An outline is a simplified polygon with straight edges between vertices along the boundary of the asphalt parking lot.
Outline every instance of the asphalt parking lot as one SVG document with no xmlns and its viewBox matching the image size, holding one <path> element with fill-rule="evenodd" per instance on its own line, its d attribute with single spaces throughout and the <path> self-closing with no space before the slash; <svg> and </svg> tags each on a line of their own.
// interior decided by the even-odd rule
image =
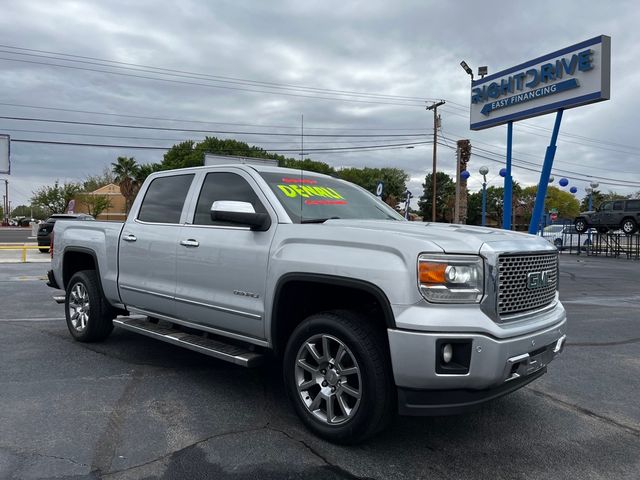
<svg viewBox="0 0 640 480">
<path fill-rule="evenodd" d="M 105 343 L 82 344 L 72 341 L 63 319 L 63 307 L 50 300 L 53 293 L 42 280 L 48 264 L 1 264 L 0 272 L 0 478 L 82 478 L 245 479 L 321 478 L 554 479 L 637 479 L 640 475 L 640 334 L 638 262 L 561 255 L 561 297 L 570 315 L 569 342 L 562 356 L 552 363 L 547 374 L 529 386 L 466 415 L 434 418 L 397 418 L 389 430 L 365 444 L 347 448 L 329 444 L 306 432 L 287 405 L 276 361 L 260 369 L 249 370 L 117 329 Z"/>
</svg>

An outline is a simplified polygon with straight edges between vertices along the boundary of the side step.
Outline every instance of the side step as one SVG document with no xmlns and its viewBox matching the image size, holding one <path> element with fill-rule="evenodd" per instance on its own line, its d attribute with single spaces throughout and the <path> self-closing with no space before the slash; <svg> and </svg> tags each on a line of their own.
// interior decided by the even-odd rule
<svg viewBox="0 0 640 480">
<path fill-rule="evenodd" d="M 53 295 L 52 297 L 54 301 L 58 304 L 62 304 L 65 303 L 66 299 L 65 295 Z"/>
<path fill-rule="evenodd" d="M 138 333 L 163 341 L 242 366 L 247 367 L 254 367 L 262 363 L 263 355 L 259 353 L 253 352 L 245 348 L 197 335 L 187 333 L 171 328 L 152 323 L 146 319 L 125 317 L 113 319 L 113 324 L 124 329 Z"/>
</svg>

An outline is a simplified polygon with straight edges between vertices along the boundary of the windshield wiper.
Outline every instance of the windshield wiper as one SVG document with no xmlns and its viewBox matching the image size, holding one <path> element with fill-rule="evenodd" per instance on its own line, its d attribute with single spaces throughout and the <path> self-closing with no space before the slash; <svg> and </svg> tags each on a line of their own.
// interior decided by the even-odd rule
<svg viewBox="0 0 640 480">
<path fill-rule="evenodd" d="M 301 222 L 302 224 L 313 223 L 323 223 L 327 221 L 328 220 L 335 219 L 339 219 L 341 218 L 337 216 L 333 216 L 333 217 L 322 218 L 308 219 L 302 219 Z"/>
</svg>

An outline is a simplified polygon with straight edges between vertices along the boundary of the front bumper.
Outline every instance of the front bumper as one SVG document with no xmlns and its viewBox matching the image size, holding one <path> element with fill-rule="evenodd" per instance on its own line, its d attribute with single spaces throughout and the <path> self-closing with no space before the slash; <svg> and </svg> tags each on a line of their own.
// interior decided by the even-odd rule
<svg viewBox="0 0 640 480">
<path fill-rule="evenodd" d="M 431 332 L 388 329 L 388 335 L 393 372 L 399 395 L 399 409 L 402 414 L 424 415 L 450 413 L 468 408 L 510 392 L 527 384 L 544 373 L 548 364 L 562 351 L 566 337 L 566 316 L 563 308 L 556 309 L 556 322 L 539 329 L 504 338 L 499 338 L 489 333 L 467 333 L 463 331 L 439 331 Z M 467 359 L 469 368 L 461 373 L 442 373 L 442 344 L 462 342 L 470 346 L 470 355 Z M 423 313 L 428 317 L 428 310 Z"/>
</svg>

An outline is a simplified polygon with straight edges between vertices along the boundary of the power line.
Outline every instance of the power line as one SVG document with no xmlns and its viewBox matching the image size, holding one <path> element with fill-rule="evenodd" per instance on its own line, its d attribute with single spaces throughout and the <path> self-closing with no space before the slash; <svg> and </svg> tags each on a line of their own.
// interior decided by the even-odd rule
<svg viewBox="0 0 640 480">
<path fill-rule="evenodd" d="M 434 100 L 424 97 L 395 95 L 332 89 L 296 85 L 294 84 L 259 81 L 234 77 L 207 74 L 147 65 L 132 63 L 79 55 L 20 47 L 0 44 L 0 48 L 7 48 L 24 52 L 31 52 L 42 53 L 50 55 L 58 55 L 58 57 L 50 57 L 46 55 L 35 55 L 17 52 L 4 52 L 15 55 L 34 56 L 61 60 L 70 62 L 75 61 L 68 58 L 81 59 L 80 63 L 85 63 L 111 67 L 115 68 L 116 65 L 123 65 L 127 67 L 134 67 L 153 70 L 159 73 L 164 72 L 194 76 L 197 78 L 206 78 L 218 81 L 227 81 L 244 84 L 270 87 L 274 87 L 309 91 L 322 92 L 363 97 L 381 98 L 403 100 L 414 100 L 423 102 L 429 100 Z M 87 60 L 97 61 L 102 63 L 87 62 Z"/>
<path fill-rule="evenodd" d="M 597 179 L 599 183 L 609 185 L 631 188 L 636 188 L 640 187 L 640 183 L 636 182 L 632 184 L 628 183 L 628 181 L 617 179 L 612 179 L 604 177 L 583 174 L 579 172 L 571 172 L 568 174 L 563 174 L 563 176 L 569 179 L 581 181 L 586 181 L 585 178 L 590 179 Z M 521 160 L 514 160 L 513 165 L 523 170 L 539 173 L 541 168 L 541 165 Z M 493 162 L 503 164 L 504 160 L 480 154 L 474 152 L 473 155 Z M 454 148 L 442 143 L 442 145 L 454 150 Z M 553 169 L 555 171 L 568 172 L 565 170 Z M 530 165 L 532 166 L 526 166 L 526 164 Z"/>
<path fill-rule="evenodd" d="M 104 127 L 123 128 L 165 131 L 192 132 L 196 133 L 249 135 L 272 136 L 282 136 L 299 137 L 299 134 L 295 133 L 267 132 L 241 131 L 213 130 L 192 129 L 182 128 L 119 124 L 51 119 L 46 119 L 35 117 L 24 117 L 0 116 L 0 119 L 64 124 L 94 126 Z M 350 138 L 373 137 L 377 138 L 384 137 L 427 137 L 425 133 L 409 133 L 405 134 L 306 134 L 305 137 L 346 137 Z"/>
<path fill-rule="evenodd" d="M 66 132 L 42 130 L 2 128 L 3 132 L 35 133 L 40 134 L 74 136 L 87 137 L 106 138 L 134 140 L 171 141 L 177 142 L 194 141 L 203 139 L 180 138 L 158 137 L 135 136 L 119 135 L 109 135 L 92 133 L 72 132 Z M 376 138 L 374 139 L 353 140 L 343 141 L 338 140 L 324 141 L 308 141 L 307 144 L 343 144 L 379 142 L 386 138 Z M 294 140 L 288 141 L 264 141 L 260 140 L 259 144 L 296 144 Z M 402 137 L 395 140 L 403 139 L 410 140 L 410 138 Z"/>
<path fill-rule="evenodd" d="M 7 106 L 21 108 L 37 109 L 72 113 L 76 113 L 117 117 L 138 119 L 162 121 L 203 124 L 241 126 L 269 128 L 290 129 L 298 129 L 300 126 L 286 125 L 261 124 L 228 122 L 210 121 L 187 119 L 150 116 L 134 115 L 119 113 L 73 109 L 35 105 L 0 102 L 0 106 Z M 337 127 L 305 127 L 306 130 L 329 130 L 352 131 L 400 131 L 414 128 L 409 126 L 400 128 L 388 128 L 366 127 L 359 128 Z"/>
<path fill-rule="evenodd" d="M 126 145 L 104 144 L 93 143 L 71 142 L 44 140 L 20 139 L 11 139 L 11 143 L 45 144 L 52 145 L 75 146 L 103 148 L 138 149 L 145 150 L 168 150 L 173 147 L 133 145 Z M 389 144 L 365 146 L 342 147 L 328 148 L 305 149 L 306 152 L 326 152 L 351 151 L 370 151 L 380 149 L 386 149 L 392 147 L 402 147 L 431 144 L 430 140 L 420 142 Z M 280 153 L 299 152 L 299 149 L 273 149 L 270 151 Z M 258 147 L 252 147 L 254 148 L 267 151 Z"/>
<path fill-rule="evenodd" d="M 278 92 L 220 85 L 208 83 L 195 82 L 142 75 L 83 67 L 38 61 L 4 57 L 0 57 L 1 60 L 48 66 L 82 71 L 86 71 L 127 77 L 171 83 L 212 88 L 259 93 L 280 95 L 292 97 L 305 98 L 319 100 L 336 100 L 346 102 L 413 107 L 422 107 L 424 104 L 414 103 L 415 104 L 392 102 L 387 102 L 372 100 L 366 100 L 344 97 L 335 97 L 290 93 L 282 91 Z"/>
</svg>

